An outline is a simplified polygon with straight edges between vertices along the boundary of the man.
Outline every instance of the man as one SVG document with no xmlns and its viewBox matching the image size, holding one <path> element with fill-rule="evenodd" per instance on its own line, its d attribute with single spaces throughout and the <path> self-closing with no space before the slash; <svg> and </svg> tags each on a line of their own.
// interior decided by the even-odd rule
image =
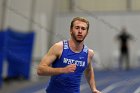
<svg viewBox="0 0 140 93">
<path fill-rule="evenodd" d="M 133 39 L 133 38 L 127 31 L 125 27 L 123 27 L 121 32 L 118 36 L 117 34 L 117 38 L 120 42 L 120 53 L 119 64 L 119 68 L 122 69 L 123 63 L 124 61 L 126 63 L 126 67 L 125 70 L 129 70 L 130 68 L 129 55 L 129 50 L 128 41 Z"/>
<path fill-rule="evenodd" d="M 84 71 L 87 80 L 90 86 L 92 93 L 102 93 L 96 89 L 96 86 L 94 76 L 94 72 L 91 64 L 94 53 L 93 50 L 89 49 L 88 48 L 88 47 L 84 45 L 84 40 L 88 33 L 89 27 L 89 22 L 85 19 L 81 17 L 77 17 L 72 20 L 70 28 L 70 32 L 71 38 L 68 40 L 61 41 L 53 45 L 48 52 L 41 61 L 38 67 L 37 71 L 38 75 L 45 76 L 51 76 L 51 78 L 49 84 L 49 85 L 46 90 L 47 93 L 80 93 L 80 85 L 81 77 Z"/>
</svg>

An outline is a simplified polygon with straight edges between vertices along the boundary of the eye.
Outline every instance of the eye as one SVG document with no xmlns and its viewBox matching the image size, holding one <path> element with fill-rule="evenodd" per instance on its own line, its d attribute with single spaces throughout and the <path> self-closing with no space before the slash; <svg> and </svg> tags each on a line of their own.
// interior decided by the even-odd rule
<svg viewBox="0 0 140 93">
<path fill-rule="evenodd" d="M 75 30 L 76 29 L 86 30 L 88 28 L 85 27 L 75 26 Z"/>
<path fill-rule="evenodd" d="M 75 29 L 80 29 L 80 27 L 79 26 L 75 26 Z"/>
<path fill-rule="evenodd" d="M 85 27 L 81 27 L 82 30 L 86 30 L 86 28 Z"/>
</svg>

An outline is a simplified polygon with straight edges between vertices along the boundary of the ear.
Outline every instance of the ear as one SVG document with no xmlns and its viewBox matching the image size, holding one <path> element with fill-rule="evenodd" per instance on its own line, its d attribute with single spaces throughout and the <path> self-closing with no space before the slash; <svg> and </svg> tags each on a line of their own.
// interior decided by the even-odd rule
<svg viewBox="0 0 140 93">
<path fill-rule="evenodd" d="M 70 34 L 72 34 L 72 29 L 70 29 Z"/>
<path fill-rule="evenodd" d="M 88 30 L 86 36 L 87 36 L 89 32 Z"/>
</svg>

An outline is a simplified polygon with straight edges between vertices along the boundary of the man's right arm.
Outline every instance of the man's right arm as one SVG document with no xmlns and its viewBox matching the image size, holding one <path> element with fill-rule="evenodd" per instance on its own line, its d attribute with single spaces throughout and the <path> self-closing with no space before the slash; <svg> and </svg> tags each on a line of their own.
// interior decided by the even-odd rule
<svg viewBox="0 0 140 93">
<path fill-rule="evenodd" d="M 72 64 L 73 65 L 69 65 L 65 67 L 61 68 L 55 68 L 51 67 L 51 65 L 56 59 L 57 58 L 61 55 L 62 50 L 63 46 L 62 48 L 62 42 L 58 42 L 60 43 L 57 43 L 51 47 L 47 54 L 44 56 L 38 66 L 37 70 L 37 74 L 43 76 L 49 76 L 56 75 L 64 73 L 67 73 L 74 72 L 76 68 L 76 65 Z"/>
</svg>

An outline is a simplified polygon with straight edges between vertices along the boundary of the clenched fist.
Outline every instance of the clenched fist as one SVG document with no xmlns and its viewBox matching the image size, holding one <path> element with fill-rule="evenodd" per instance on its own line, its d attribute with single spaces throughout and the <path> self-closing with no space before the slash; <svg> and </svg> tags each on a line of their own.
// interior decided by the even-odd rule
<svg viewBox="0 0 140 93">
<path fill-rule="evenodd" d="M 75 64 L 71 64 L 65 67 L 64 68 L 64 73 L 70 73 L 75 71 L 76 69 L 76 65 Z"/>
</svg>

